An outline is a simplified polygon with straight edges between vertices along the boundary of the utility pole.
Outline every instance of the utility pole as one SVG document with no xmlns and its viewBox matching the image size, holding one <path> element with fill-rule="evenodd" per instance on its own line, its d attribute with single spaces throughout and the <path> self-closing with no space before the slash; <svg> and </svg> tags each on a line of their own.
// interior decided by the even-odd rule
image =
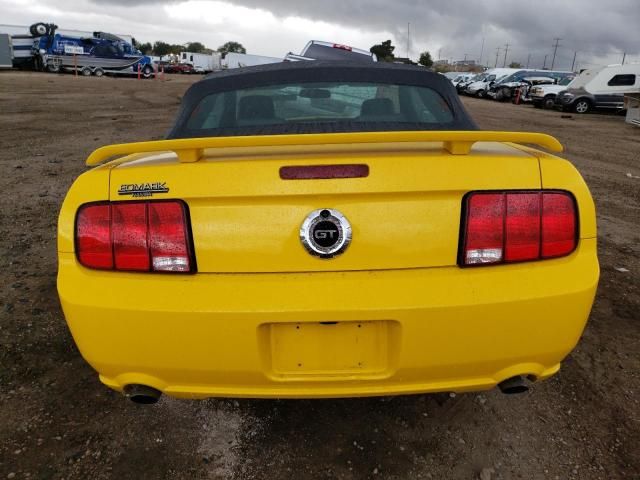
<svg viewBox="0 0 640 480">
<path fill-rule="evenodd" d="M 624 65 L 626 57 L 626 52 L 624 52 L 623 55 L 622 61 L 622 65 Z"/>
<path fill-rule="evenodd" d="M 525 68 L 529 69 L 531 55 L 529 52 L 527 59 L 526 67 Z"/>
<path fill-rule="evenodd" d="M 482 43 L 480 55 L 479 62 L 478 60 L 479 65 L 482 65 L 482 61 L 483 53 L 484 49 L 485 37 L 482 38 Z"/>
<path fill-rule="evenodd" d="M 576 60 L 577 55 L 577 51 L 575 51 L 574 54 L 571 70 L 572 71 L 574 71 L 574 68 Z"/>
<path fill-rule="evenodd" d="M 544 61 L 542 69 L 544 70 L 546 67 L 546 63 L 548 55 L 549 54 L 545 54 L 544 59 Z"/>
<path fill-rule="evenodd" d="M 497 68 L 499 54 L 501 49 L 502 48 L 498 47 L 496 49 L 496 58 L 494 68 Z"/>
<path fill-rule="evenodd" d="M 407 58 L 409 58 L 410 46 L 410 24 L 408 21 L 407 28 Z"/>
<path fill-rule="evenodd" d="M 555 42 L 554 46 L 554 50 L 551 67 L 551 70 L 553 70 L 555 62 L 557 50 L 559 46 L 559 41 L 562 39 L 560 38 L 554 38 Z"/>
<path fill-rule="evenodd" d="M 441 58 L 441 50 L 443 49 L 439 48 L 438 51 L 438 60 L 442 59 Z"/>
<path fill-rule="evenodd" d="M 506 67 L 507 56 L 510 44 L 506 43 L 505 46 L 505 51 L 504 58 L 503 67 Z"/>
</svg>

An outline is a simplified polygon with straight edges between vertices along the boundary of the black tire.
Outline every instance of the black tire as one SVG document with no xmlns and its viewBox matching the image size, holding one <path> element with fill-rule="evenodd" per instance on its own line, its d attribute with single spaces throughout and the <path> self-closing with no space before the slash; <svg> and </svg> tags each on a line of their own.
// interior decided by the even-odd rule
<svg viewBox="0 0 640 480">
<path fill-rule="evenodd" d="M 103 69 L 99 67 L 95 69 L 94 72 L 93 72 L 96 77 L 102 77 L 104 74 L 105 73 Z"/>
<path fill-rule="evenodd" d="M 145 65 L 142 69 L 141 73 L 142 73 L 143 78 L 147 79 L 152 77 L 153 73 L 153 68 L 149 65 Z"/>
<path fill-rule="evenodd" d="M 582 98 L 575 101 L 572 107 L 574 113 L 581 114 L 585 114 L 590 112 L 592 108 L 591 102 L 588 99 Z"/>
<path fill-rule="evenodd" d="M 483 98 L 485 95 L 485 91 L 483 90 L 479 90 L 476 94 L 477 97 L 479 98 Z"/>
<path fill-rule="evenodd" d="M 49 29 L 46 24 L 40 22 L 35 24 L 31 25 L 29 30 L 31 35 L 35 37 L 39 36 L 43 36 L 47 34 L 49 30 Z"/>
<path fill-rule="evenodd" d="M 88 77 L 92 75 L 92 71 L 90 67 L 85 67 L 80 70 L 80 73 L 84 76 Z"/>
<path fill-rule="evenodd" d="M 553 109 L 555 105 L 555 96 L 550 95 L 546 95 L 548 96 L 545 96 L 542 103 L 542 107 L 545 109 Z"/>
</svg>

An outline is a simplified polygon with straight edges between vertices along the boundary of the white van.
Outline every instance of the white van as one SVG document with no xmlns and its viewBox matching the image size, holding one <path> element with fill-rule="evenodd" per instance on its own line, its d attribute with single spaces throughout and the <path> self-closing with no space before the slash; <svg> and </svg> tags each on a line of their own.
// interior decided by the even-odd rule
<svg viewBox="0 0 640 480">
<path fill-rule="evenodd" d="M 640 89 L 640 63 L 623 65 L 612 65 L 586 70 L 573 80 L 568 88 L 558 93 L 555 99 L 555 107 L 567 111 L 572 111 L 576 113 L 586 113 L 594 109 L 620 110 L 624 108 L 624 93 Z"/>
</svg>

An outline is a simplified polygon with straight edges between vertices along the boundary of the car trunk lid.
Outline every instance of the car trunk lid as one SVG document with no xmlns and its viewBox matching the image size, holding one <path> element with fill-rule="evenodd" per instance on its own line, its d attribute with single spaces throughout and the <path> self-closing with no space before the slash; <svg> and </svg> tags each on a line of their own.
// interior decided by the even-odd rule
<svg viewBox="0 0 640 480">
<path fill-rule="evenodd" d="M 466 155 L 454 155 L 443 149 L 441 144 L 407 142 L 370 145 L 306 146 L 287 146 L 206 150 L 200 160 L 192 163 L 180 163 L 174 153 L 148 154 L 130 158 L 111 169 L 110 200 L 160 199 L 173 198 L 185 200 L 189 207 L 198 272 L 214 273 L 231 272 L 310 272 L 442 267 L 456 264 L 462 200 L 465 193 L 475 190 L 540 189 L 538 159 L 508 143 L 479 143 Z M 343 254 L 330 259 L 323 259 L 313 255 L 304 247 L 300 237 L 301 226 L 312 211 L 327 209 L 341 213 L 350 222 L 353 240 Z M 291 167 L 321 167 L 328 166 L 367 167 L 366 177 L 360 174 L 345 178 L 282 178 L 281 172 Z"/>
</svg>

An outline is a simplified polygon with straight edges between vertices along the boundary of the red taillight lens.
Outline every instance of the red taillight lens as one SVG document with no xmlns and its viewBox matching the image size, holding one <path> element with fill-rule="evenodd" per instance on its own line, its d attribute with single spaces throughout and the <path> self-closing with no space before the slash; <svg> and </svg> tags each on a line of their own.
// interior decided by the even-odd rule
<svg viewBox="0 0 640 480">
<path fill-rule="evenodd" d="M 564 256 L 572 252 L 577 244 L 577 214 L 573 197 L 568 192 L 524 192 L 510 191 L 498 193 L 471 193 L 466 198 L 465 212 L 460 263 L 464 265 L 479 265 L 527 261 Z"/>
<path fill-rule="evenodd" d="M 153 270 L 158 271 L 189 272 L 191 268 L 190 264 L 189 245 L 188 235 L 185 220 L 184 206 L 180 203 L 170 202 L 149 203 L 149 245 Z"/>
<path fill-rule="evenodd" d="M 191 242 L 186 207 L 181 201 L 160 201 L 156 202 L 121 202 L 84 205 L 78 212 L 76 231 L 77 256 L 81 264 L 89 268 L 125 271 L 190 272 L 194 270 L 194 263 L 191 251 Z"/>
<path fill-rule="evenodd" d="M 112 234 L 115 264 L 115 270 L 149 271 L 149 252 L 147 238 L 147 205 L 143 203 L 124 203 L 111 205 L 112 215 Z"/>
<path fill-rule="evenodd" d="M 536 193 L 508 193 L 506 197 L 507 208 L 505 226 L 506 233 L 505 240 L 505 261 L 509 262 L 516 261 L 523 261 L 538 258 L 540 250 L 540 194 Z"/>
<path fill-rule="evenodd" d="M 566 194 L 560 193 L 545 193 L 542 198 L 542 258 L 549 258 L 561 256 L 571 252 L 576 247 L 576 220 L 575 205 L 573 199 Z"/>
<path fill-rule="evenodd" d="M 113 254 L 111 238 L 111 210 L 109 204 L 94 204 L 81 207 L 78 212 L 76 224 L 76 237 L 77 255 L 80 263 L 90 268 L 99 269 L 113 269 Z"/>
<path fill-rule="evenodd" d="M 468 200 L 466 245 L 464 259 L 466 264 L 496 263 L 502 261 L 503 257 L 504 235 L 504 218 L 505 200 L 503 194 L 472 195 Z"/>
</svg>

